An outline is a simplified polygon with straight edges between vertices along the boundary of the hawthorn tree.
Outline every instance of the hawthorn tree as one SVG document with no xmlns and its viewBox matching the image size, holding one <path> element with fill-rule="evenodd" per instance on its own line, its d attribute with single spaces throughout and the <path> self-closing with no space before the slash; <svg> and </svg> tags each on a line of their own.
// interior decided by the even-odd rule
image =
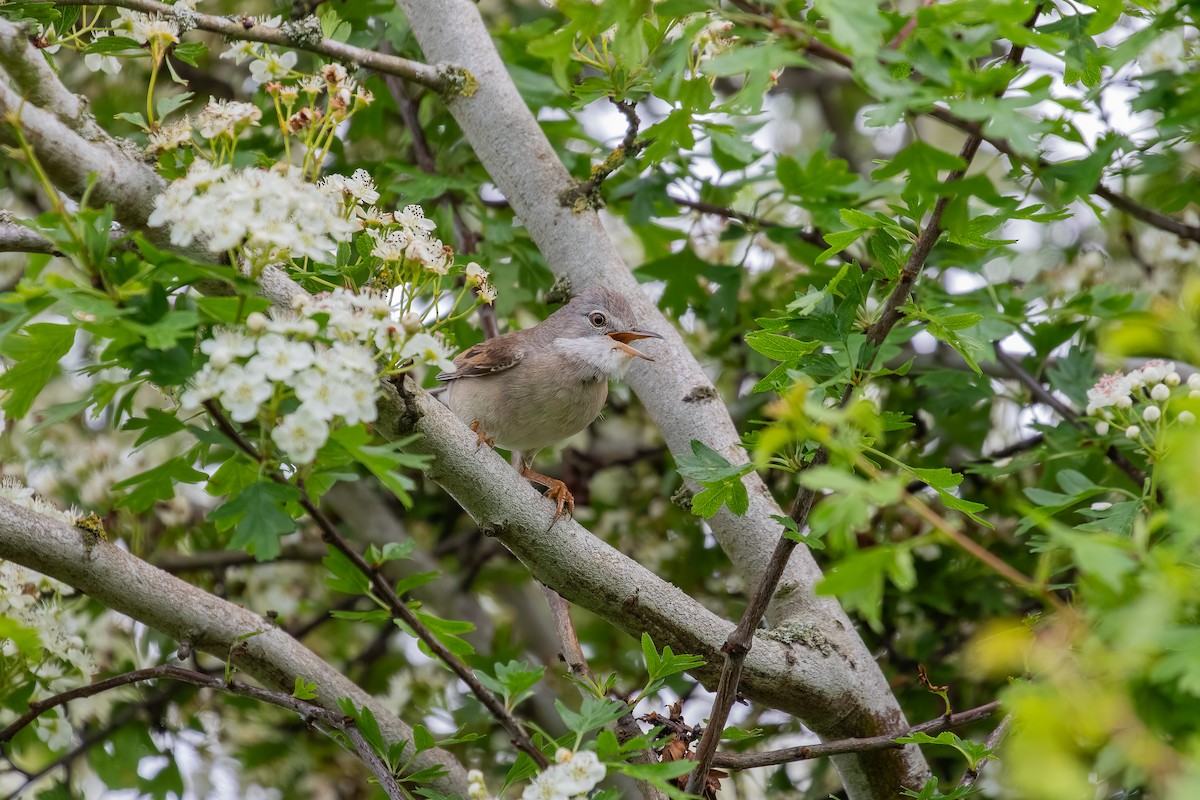
<svg viewBox="0 0 1200 800">
<path fill-rule="evenodd" d="M 289 8 L 197 1 L 9 2 L 0 4 L 2 458 L 0 504 L 0 788 L 10 796 L 567 798 L 760 797 L 1194 797 L 1200 790 L 1200 566 L 1197 299 L 1195 3 L 727 0 L 298 2 Z M 507 328 L 530 326 L 574 293 L 600 282 L 628 296 L 641 325 L 666 337 L 610 396 L 611 414 L 555 452 L 579 505 L 566 519 L 430 393 L 455 352 Z"/>
</svg>

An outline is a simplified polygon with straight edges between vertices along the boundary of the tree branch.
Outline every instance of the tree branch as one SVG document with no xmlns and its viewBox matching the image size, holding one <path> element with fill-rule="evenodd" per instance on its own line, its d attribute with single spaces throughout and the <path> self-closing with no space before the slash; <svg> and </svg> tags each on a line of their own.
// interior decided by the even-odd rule
<svg viewBox="0 0 1200 800">
<path fill-rule="evenodd" d="M 600 187 L 606 178 L 617 170 L 629 160 L 636 157 L 645 144 L 636 140 L 640 122 L 636 109 L 636 103 L 632 101 L 612 101 L 627 120 L 627 129 L 622 142 L 604 161 L 592 168 L 589 178 L 574 185 L 558 194 L 561 204 L 578 211 L 602 207 L 603 203 L 599 193 Z"/>
<path fill-rule="evenodd" d="M 61 580 L 108 607 L 133 618 L 173 638 L 227 661 L 268 685 L 290 692 L 297 676 L 317 684 L 317 694 L 312 703 L 340 717 L 340 698 L 349 698 L 358 706 L 369 706 L 388 741 L 413 741 L 411 729 L 380 703 L 286 633 L 262 617 L 223 600 L 151 566 L 97 535 L 0 499 L 0 557 Z M 447 772 L 432 783 L 440 792 L 467 794 L 466 771 L 450 753 L 437 749 L 417 754 L 409 768 L 413 771 L 441 764 Z M 404 754 L 411 755 L 414 749 L 408 743 Z"/>
<path fill-rule="evenodd" d="M 110 0 L 98 3 L 91 0 L 55 0 L 56 5 L 65 6 L 97 5 L 123 8 L 179 21 L 182 29 L 188 27 L 220 34 L 230 39 L 259 42 L 276 46 L 303 50 L 325 56 L 343 63 L 361 66 L 380 73 L 394 75 L 440 92 L 451 92 L 459 89 L 455 79 L 456 68 L 445 65 L 434 66 L 320 37 L 313 42 L 304 37 L 296 27 L 299 23 L 287 23 L 277 28 L 254 23 L 251 17 L 243 16 L 239 19 L 205 14 L 189 9 L 183 12 L 176 6 L 152 0 Z M 459 74 L 457 81 L 461 81 L 464 76 Z"/>
<path fill-rule="evenodd" d="M 740 770 L 777 765 L 849 753 L 904 747 L 894 740 L 918 733 L 933 734 L 942 731 L 960 728 L 994 715 L 999 709 L 1000 701 L 994 701 L 979 707 L 930 720 L 910 727 L 899 732 L 871 737 L 855 738 L 763 752 L 742 754 L 722 753 L 716 756 L 713 766 L 725 769 Z"/>
<path fill-rule="evenodd" d="M 404 601 L 397 595 L 390 582 L 377 568 L 370 565 L 357 550 L 341 535 L 333 521 L 301 489 L 299 502 L 321 531 L 325 541 L 344 555 L 370 582 L 375 592 L 396 620 L 403 622 L 471 691 L 512 737 L 513 743 L 541 767 L 549 766 L 550 762 L 535 744 L 523 725 L 479 679 L 472 670 L 444 645 L 417 617 Z M 291 486 L 288 480 L 271 467 L 271 463 L 250 444 L 213 401 L 206 401 L 204 405 L 220 430 L 232 439 L 246 455 L 270 470 L 269 478 L 282 485 Z"/>
<path fill-rule="evenodd" d="M 54 247 L 52 243 L 36 231 L 17 223 L 0 219 L 0 252 L 11 252 L 34 253 L 52 255 L 62 255 Z"/>
<path fill-rule="evenodd" d="M 736 464 L 747 461 L 737 429 L 711 381 L 676 330 L 639 288 L 592 210 L 565 209 L 557 198 L 575 183 L 512 82 L 474 3 L 469 0 L 400 0 L 418 42 L 429 60 L 462 64 L 480 81 L 473 97 L 451 97 L 446 104 L 500 192 L 506 198 L 551 267 L 577 291 L 600 282 L 627 296 L 640 324 L 665 336 L 653 346 L 657 364 L 632 366 L 626 379 L 654 420 L 673 454 L 690 453 L 693 439 L 705 443 Z M 560 522 L 546 535 L 551 514 L 528 486 L 517 490 L 508 478 L 489 486 L 480 473 L 494 470 L 489 453 L 468 458 L 449 442 L 467 443 L 465 426 L 443 422 L 446 413 L 414 391 L 406 415 L 424 414 L 418 422 L 396 426 L 429 433 L 416 447 L 439 453 L 431 474 L 483 525 L 529 566 L 535 576 L 577 604 L 599 613 L 635 636 L 649 629 L 677 650 L 714 658 L 730 628 L 642 567 L 598 543 L 579 526 Z M 825 738 L 875 734 L 895 724 L 902 714 L 884 676 L 835 599 L 812 593 L 822 574 L 806 549 L 790 557 L 771 605 L 773 624 L 806 626 L 827 638 L 828 647 L 791 646 L 785 655 L 776 642 L 763 642 L 760 657 L 750 654 L 745 667 L 745 693 L 770 705 L 782 702 Z M 708 524 L 739 575 L 751 584 L 770 563 L 780 528 L 772 516 L 783 513 L 758 475 L 745 476 L 751 507 L 740 517 L 723 508 Z M 898 783 L 921 784 L 927 768 L 915 747 L 901 751 L 839 757 L 835 762 L 852 797 L 891 797 Z M 710 682 L 716 670 L 710 663 L 695 674 Z M 809 697 L 809 703 L 779 689 L 785 684 Z M 470 485 L 454 474 L 457 469 L 476 476 Z M 526 529 L 540 519 L 540 530 Z M 502 486 L 508 497 L 494 494 Z"/>
<path fill-rule="evenodd" d="M 698 794 L 704 785 L 731 708 L 737 698 L 737 690 L 745 654 L 753 644 L 753 633 L 765 613 L 767 602 L 775 590 L 786 563 L 798 542 L 783 534 L 778 540 L 774 555 L 756 585 L 752 599 L 734 633 L 723 647 L 725 662 L 709 721 L 697 749 L 697 766 L 689 776 L 686 790 Z M 860 377 L 870 368 L 880 345 L 900 319 L 900 309 L 907 300 L 941 232 L 940 220 L 951 198 L 948 193 L 938 197 L 928 221 L 910 252 L 896 285 L 888 297 L 878 318 L 866 331 L 866 339 L 875 345 L 863 366 L 856 371 Z M 798 493 L 790 516 L 799 531 L 806 531 L 808 516 L 815 500 L 816 491 L 803 486 Z M 948 174 L 945 184 L 951 184 L 963 177 L 980 146 L 982 136 L 969 136 L 959 154 L 964 166 Z M 1010 66 L 1019 63 L 1024 51 L 1023 46 L 1013 46 L 1005 60 Z M 826 463 L 827 451 L 821 448 L 812 459 L 809 468 Z M 851 398 L 857 380 L 846 387 L 840 406 L 845 406 Z M 1040 4 L 1025 26 L 1032 27 L 1040 12 Z M 987 563 L 995 565 L 987 552 L 981 551 Z M 961 544 L 974 545 L 972 541 L 955 539 Z M 981 552 L 971 551 L 979 558 Z"/>
<path fill-rule="evenodd" d="M 1143 206 L 1127 196 L 1111 189 L 1101 180 L 1089 191 L 1131 216 L 1153 226 L 1188 240 L 1200 242 L 1200 226 L 1190 225 Z M 734 5 L 750 16 L 750 24 L 769 29 L 773 32 L 785 31 L 793 36 L 801 48 L 810 55 L 829 61 L 850 70 L 854 69 L 854 60 L 847 55 L 824 43 L 805 35 L 792 28 L 781 28 L 774 25 L 772 16 L 765 10 L 745 0 L 732 0 Z M 1031 164 L 1041 171 L 1055 166 L 1041 157 L 1034 159 L 1018 154 L 1005 139 L 984 134 L 980 123 L 964 119 L 943 108 L 935 107 L 919 113 L 943 122 L 965 132 L 970 136 L 977 136 L 1014 161 Z M 889 47 L 893 46 L 912 32 L 907 24 Z M 922 0 L 922 5 L 932 5 L 928 0 Z M 915 26 L 915 16 L 909 25 Z"/>
<path fill-rule="evenodd" d="M 203 673 L 168 664 L 132 671 L 58 694 L 44 700 L 31 703 L 29 710 L 0 731 L 0 744 L 8 742 L 21 730 L 42 714 L 76 699 L 90 697 L 112 689 L 137 683 L 163 679 L 179 682 L 249 698 L 295 712 L 307 720 L 319 721 L 329 728 L 339 730 L 346 734 L 357 750 L 360 758 L 388 793 L 389 798 L 404 798 L 396 779 L 350 720 L 342 714 L 282 692 L 273 691 L 222 679 Z"/>
</svg>

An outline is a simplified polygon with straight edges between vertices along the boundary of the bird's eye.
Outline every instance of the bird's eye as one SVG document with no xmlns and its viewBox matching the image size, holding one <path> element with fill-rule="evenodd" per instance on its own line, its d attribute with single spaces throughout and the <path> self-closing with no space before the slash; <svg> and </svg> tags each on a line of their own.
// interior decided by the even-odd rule
<svg viewBox="0 0 1200 800">
<path fill-rule="evenodd" d="M 603 327 L 607 321 L 606 317 L 602 312 L 594 311 L 589 316 L 589 321 L 593 326 L 598 328 Z"/>
</svg>

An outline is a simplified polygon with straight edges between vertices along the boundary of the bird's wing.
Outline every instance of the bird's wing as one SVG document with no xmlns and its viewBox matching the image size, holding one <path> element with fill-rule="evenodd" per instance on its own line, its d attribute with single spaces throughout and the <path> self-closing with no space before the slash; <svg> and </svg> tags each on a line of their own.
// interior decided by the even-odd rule
<svg viewBox="0 0 1200 800">
<path fill-rule="evenodd" d="M 516 366 L 525 357 L 525 348 L 518 338 L 505 335 L 484 341 L 466 350 L 454 359 L 456 370 L 443 372 L 437 375 L 438 380 L 447 381 L 465 378 L 485 376 L 498 373 Z"/>
</svg>

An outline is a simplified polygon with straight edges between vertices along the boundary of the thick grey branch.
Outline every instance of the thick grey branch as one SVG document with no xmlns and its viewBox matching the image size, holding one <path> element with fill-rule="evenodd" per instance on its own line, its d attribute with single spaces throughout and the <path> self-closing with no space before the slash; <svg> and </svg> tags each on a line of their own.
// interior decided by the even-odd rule
<svg viewBox="0 0 1200 800">
<path fill-rule="evenodd" d="M 514 85 L 496 51 L 476 6 L 468 0 L 401 0 L 415 35 L 428 60 L 462 64 L 480 83 L 475 95 L 450 97 L 447 105 L 483 164 L 555 272 L 569 279 L 575 291 L 600 281 L 627 294 L 641 322 L 666 337 L 653 351 L 658 364 L 633 366 L 627 379 L 653 418 L 673 453 L 689 453 L 691 440 L 701 440 L 737 464 L 746 461 L 739 434 L 712 383 L 675 329 L 640 291 L 593 211 L 564 208 L 558 198 L 574 184 Z M 823 702 L 803 705 L 803 719 L 822 735 L 859 736 L 905 727 L 903 716 L 883 676 L 837 602 L 811 591 L 822 575 L 808 551 L 799 547 L 787 564 L 773 600 L 771 618 L 778 629 L 807 631 L 821 640 L 826 649 L 792 648 L 793 675 L 812 674 Z M 739 518 L 724 510 L 710 521 L 714 534 L 744 580 L 753 584 L 769 562 L 782 528 L 771 517 L 783 513 L 758 475 L 745 478 L 751 499 L 748 513 Z M 926 773 L 923 759 L 912 747 L 902 751 L 846 756 L 837 762 L 852 797 L 891 797 L 899 783 L 921 784 Z M 589 604 L 558 585 L 576 579 L 580 564 L 612 564 L 608 554 L 589 554 L 599 560 L 557 561 L 557 575 L 544 571 L 553 558 L 538 552 L 535 574 L 576 603 Z M 450 491 L 475 514 L 480 504 L 471 497 L 492 492 L 492 486 L 479 484 Z M 614 593 L 612 584 L 596 585 L 596 597 L 626 603 L 630 594 Z M 628 618 L 620 624 L 630 631 L 651 630 Z M 631 562 L 625 568 L 638 570 L 638 585 L 653 577 Z M 757 690 L 776 695 L 760 679 Z M 779 699 L 799 711 L 792 696 Z M 637 587 L 622 580 L 635 600 Z M 712 664 L 717 652 L 707 649 Z M 450 478 L 439 468 L 439 477 Z"/>
<path fill-rule="evenodd" d="M 16 252 L 29 253 L 56 254 L 56 250 L 51 242 L 32 229 L 13 222 L 0 221 L 0 252 Z"/>
<path fill-rule="evenodd" d="M 96 535 L 0 499 L 0 556 L 65 582 L 107 606 L 195 648 L 229 661 L 267 685 L 291 692 L 297 675 L 318 685 L 315 703 L 333 713 L 340 713 L 338 699 L 349 696 L 358 706 L 368 705 L 389 741 L 412 740 L 412 730 L 379 702 L 355 685 L 338 671 L 265 618 L 216 597 L 146 563 Z M 442 765 L 447 773 L 433 783 L 441 792 L 467 794 L 466 772 L 452 755 L 440 749 L 421 753 L 413 760 L 412 769 Z"/>
</svg>

